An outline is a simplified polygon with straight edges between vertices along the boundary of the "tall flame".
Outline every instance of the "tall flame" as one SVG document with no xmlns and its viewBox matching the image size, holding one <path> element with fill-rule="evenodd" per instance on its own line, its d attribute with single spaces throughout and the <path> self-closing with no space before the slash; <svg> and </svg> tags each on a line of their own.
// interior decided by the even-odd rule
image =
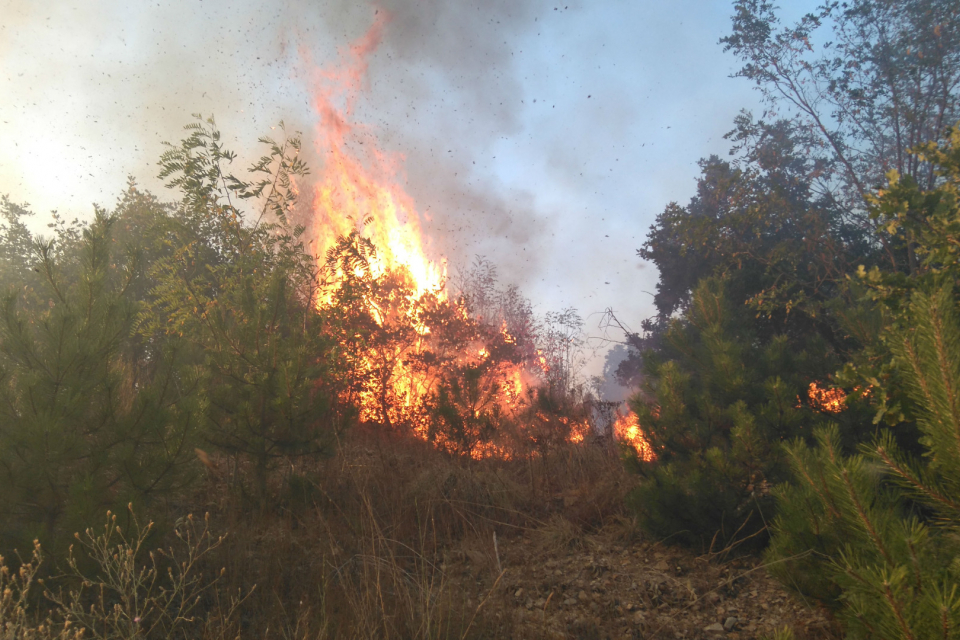
<svg viewBox="0 0 960 640">
<path fill-rule="evenodd" d="M 476 336 L 451 349 L 449 345 L 436 350 L 440 328 L 473 321 L 459 301 L 449 301 L 445 292 L 446 260 L 431 260 L 425 248 L 428 243 L 414 201 L 402 187 L 402 155 L 383 152 L 370 129 L 353 120 L 355 105 L 364 87 L 369 58 L 380 43 L 387 18 L 382 10 L 367 33 L 340 52 L 337 65 L 317 72 L 312 103 L 319 117 L 315 145 L 324 165 L 313 192 L 313 219 L 318 260 L 322 260 L 341 238 L 359 231 L 377 249 L 369 267 L 374 278 L 389 276 L 403 282 L 401 300 L 393 299 L 394 308 L 380 308 L 373 300 L 364 298 L 364 308 L 387 336 L 406 336 L 399 340 L 374 341 L 354 351 L 357 379 L 374 381 L 355 392 L 362 421 L 390 426 L 405 425 L 414 434 L 453 451 L 460 445 L 437 435 L 424 410 L 425 403 L 437 402 L 438 373 L 425 371 L 440 357 L 434 352 L 444 350 L 445 362 L 473 373 L 466 390 L 473 394 L 464 401 L 465 389 L 460 390 L 461 407 L 467 408 L 460 430 L 480 429 L 490 415 L 516 417 L 526 405 L 532 377 L 521 358 L 494 357 L 494 352 L 519 344 L 504 323 L 486 345 Z M 504 444 L 478 438 L 468 453 L 475 458 L 491 457 L 510 458 L 514 454 Z M 572 442 L 583 441 L 591 426 L 561 418 Z M 424 319 L 427 306 L 435 312 L 441 306 L 454 314 L 446 316 L 446 324 L 432 326 Z M 546 370 L 546 358 L 540 353 L 533 367 Z M 490 409 L 489 397 L 494 396 L 495 410 Z M 486 377 L 477 381 L 478 370 Z M 320 303 L 332 301 L 333 293 Z"/>
<path fill-rule="evenodd" d="M 424 250 L 420 216 L 411 197 L 403 189 L 398 176 L 403 158 L 380 150 L 366 127 L 351 121 L 356 101 L 363 88 L 370 55 L 380 43 L 387 18 L 385 12 L 379 12 L 375 21 L 366 34 L 341 52 L 337 66 L 320 71 L 313 98 L 313 105 L 319 116 L 315 146 L 324 163 L 322 174 L 315 186 L 313 201 L 314 219 L 318 233 L 316 240 L 318 256 L 323 257 L 339 237 L 360 229 L 377 247 L 377 258 L 372 266 L 375 276 L 402 267 L 409 273 L 418 294 L 442 290 L 446 276 L 445 261 L 431 261 Z"/>
</svg>

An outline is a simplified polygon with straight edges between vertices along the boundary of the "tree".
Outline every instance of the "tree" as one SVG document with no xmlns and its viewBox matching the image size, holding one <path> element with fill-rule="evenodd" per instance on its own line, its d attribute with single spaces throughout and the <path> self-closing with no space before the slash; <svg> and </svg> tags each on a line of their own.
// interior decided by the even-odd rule
<svg viewBox="0 0 960 640">
<path fill-rule="evenodd" d="M 729 163 L 714 157 L 704 162 L 697 194 L 685 208 L 672 204 L 657 219 L 639 255 L 659 266 L 661 277 L 656 298 L 659 315 L 645 339 L 658 347 L 642 356 L 653 364 L 646 394 L 635 398 L 644 426 L 656 431 L 669 424 L 655 414 L 657 394 L 675 390 L 659 402 L 680 401 L 682 419 L 673 426 L 680 451 L 711 451 L 711 441 L 728 442 L 720 412 L 705 407 L 729 408 L 741 401 L 754 421 L 760 406 L 748 387 L 736 388 L 720 402 L 710 384 L 721 361 L 745 357 L 744 375 L 762 388 L 768 374 L 760 355 L 783 341 L 794 354 L 823 352 L 817 365 L 798 370 L 790 392 L 802 397 L 809 386 L 841 385 L 839 393 L 879 403 L 880 418 L 902 423 L 895 433 L 898 444 L 913 452 L 919 444 L 910 423 L 909 401 L 894 382 L 898 372 L 881 337 L 896 319 L 903 291 L 924 278 L 930 231 L 950 240 L 948 227 L 933 228 L 918 200 L 883 213 L 884 225 L 872 222 L 884 210 L 867 200 L 888 169 L 896 168 L 909 188 L 930 188 L 938 182 L 931 152 L 913 157 L 908 152 L 912 145 L 943 139 L 944 125 L 957 115 L 960 68 L 960 38 L 955 27 L 959 3 L 927 0 L 829 2 L 791 27 L 781 29 L 773 5 L 762 0 L 741 0 L 736 3 L 732 34 L 722 41 L 745 63 L 738 75 L 752 79 L 767 100 L 766 121 L 743 113 L 730 134 L 736 157 Z M 694 293 L 711 278 L 722 279 L 724 304 L 748 309 L 735 328 L 704 324 Z M 872 429 L 847 402 L 839 443 L 848 452 Z M 685 327 L 689 344 L 707 348 L 676 352 L 676 327 Z M 678 484 L 701 477 L 674 466 L 672 477 Z M 822 42 L 824 25 L 832 27 L 833 42 Z M 845 365 L 843 374 L 830 380 L 831 367 Z M 663 474 L 673 464 L 661 460 Z"/>
<path fill-rule="evenodd" d="M 36 295 L 48 304 L 21 305 L 15 292 L 6 296 L 0 321 L 0 535 L 5 546 L 39 537 L 59 545 L 67 534 L 80 529 L 95 513 L 132 501 L 138 502 L 174 490 L 190 477 L 185 465 L 190 459 L 197 413 L 189 393 L 189 382 L 179 375 L 180 352 L 173 343 L 154 350 L 149 358 L 139 358 L 138 339 L 133 335 L 140 304 L 129 294 L 143 274 L 143 265 L 112 243 L 115 217 L 99 210 L 93 223 L 81 234 L 75 259 L 59 258 L 52 242 L 37 241 L 34 260 L 44 279 Z M 80 265 L 77 273 L 63 267 L 75 260 Z"/>
<path fill-rule="evenodd" d="M 866 310 L 872 312 L 867 350 L 848 365 L 846 375 L 872 387 L 871 395 L 880 409 L 876 419 L 885 418 L 892 428 L 862 445 L 858 454 L 844 457 L 835 427 L 819 430 L 816 449 L 796 441 L 788 447 L 794 482 L 777 487 L 780 508 L 768 556 L 778 562 L 775 571 L 787 586 L 817 599 L 836 611 L 852 637 L 954 637 L 960 617 L 956 536 L 960 515 L 955 496 L 960 488 L 960 464 L 956 407 L 960 397 L 955 384 L 960 376 L 960 325 L 955 287 L 960 274 L 956 259 L 960 221 L 960 129 L 953 127 L 942 146 L 931 142 L 917 149 L 935 169 L 936 187 L 924 190 L 913 178 L 890 171 L 888 186 L 870 198 L 872 217 L 878 221 L 878 233 L 896 234 L 905 227 L 915 240 L 916 269 L 909 273 L 880 268 L 860 269 L 856 276 Z M 913 448 L 903 447 L 903 431 L 914 423 L 921 436 L 907 439 Z"/>
<path fill-rule="evenodd" d="M 0 224 L 0 290 L 6 292 L 15 287 L 22 290 L 37 286 L 40 277 L 33 274 L 40 273 L 35 264 L 34 239 L 23 220 L 33 214 L 23 205 L 17 205 L 4 196 L 0 201 L 0 213 L 4 221 Z"/>
<path fill-rule="evenodd" d="M 906 315 L 913 327 L 892 330 L 888 335 L 895 361 L 908 387 L 923 435 L 924 455 L 921 459 L 902 452 L 891 433 L 884 433 L 858 455 L 843 457 L 835 428 L 819 430 L 816 450 L 796 441 L 788 448 L 795 481 L 777 488 L 781 509 L 773 525 L 774 537 L 768 553 L 773 572 L 789 587 L 836 610 L 851 638 L 888 638 L 955 637 L 960 626 L 960 570 L 956 560 L 960 552 L 955 534 L 960 523 L 960 503 L 956 498 L 960 489 L 960 418 L 957 413 L 960 372 L 960 325 L 955 294 L 949 284 L 938 291 L 913 293 Z"/>
<path fill-rule="evenodd" d="M 823 342 L 783 334 L 760 340 L 743 305 L 731 304 L 725 293 L 726 281 L 710 277 L 700 282 L 684 317 L 670 321 L 660 352 L 647 352 L 642 389 L 629 402 L 657 460 L 637 465 L 644 479 L 628 499 L 653 534 L 703 549 L 748 541 L 754 549 L 766 542 L 764 519 L 774 512 L 769 488 L 787 477 L 787 465 L 779 443 L 797 437 L 809 437 L 809 423 L 840 408 L 825 405 L 817 395 L 810 395 L 810 380 L 824 381 L 840 363 Z M 857 443 L 861 424 L 848 409 L 843 417 L 848 445 Z"/>
<path fill-rule="evenodd" d="M 714 157 L 701 162 L 702 173 L 696 193 L 685 208 L 671 203 L 657 218 L 638 254 L 658 267 L 660 274 L 655 300 L 662 330 L 666 318 L 683 311 L 697 282 L 714 275 L 726 279 L 726 294 L 732 304 L 747 304 L 758 312 L 752 322 L 761 339 L 780 333 L 816 335 L 827 341 L 834 350 L 843 351 L 857 346 L 848 342 L 829 311 L 839 298 L 850 303 L 845 276 L 859 264 L 873 265 L 877 262 L 868 236 L 848 223 L 831 201 L 817 196 L 812 187 L 817 165 L 803 157 L 804 138 L 793 124 L 783 121 L 768 125 L 740 118 L 735 136 L 744 148 L 733 163 Z"/>
<path fill-rule="evenodd" d="M 203 438 L 209 447 L 234 459 L 234 482 L 264 508 L 271 489 L 269 482 L 278 460 L 322 454 L 329 446 L 338 426 L 330 404 L 330 391 L 321 381 L 335 365 L 335 347 L 325 340 L 324 318 L 317 309 L 317 273 L 314 258 L 305 253 L 301 240 L 302 227 L 290 228 L 286 215 L 295 200 L 294 178 L 307 172 L 298 155 L 301 141 L 295 136 L 279 142 L 264 138 L 271 151 L 250 169 L 252 175 L 266 174 L 259 182 L 245 182 L 225 171 L 234 155 L 219 144 L 220 135 L 212 119 L 186 126 L 192 135 L 163 154 L 161 177 L 169 179 L 168 186 L 182 189 L 180 237 L 176 238 L 174 251 L 156 262 L 151 272 L 157 283 L 152 292 L 153 303 L 142 317 L 144 335 L 181 339 L 191 347 L 199 381 L 204 411 Z M 263 202 L 257 219 L 250 224 L 238 207 L 239 201 L 257 198 Z M 250 466 L 253 487 L 245 486 L 243 468 Z"/>
<path fill-rule="evenodd" d="M 817 180 L 817 191 L 835 201 L 850 223 L 871 231 L 864 199 L 872 189 L 882 184 L 886 173 L 893 168 L 929 190 L 936 181 L 931 165 L 908 151 L 923 143 L 941 140 L 946 127 L 960 117 L 960 4 L 954 0 L 854 0 L 844 3 L 829 1 L 794 25 L 782 28 L 772 4 L 764 0 L 737 0 L 731 35 L 721 41 L 745 63 L 737 75 L 754 81 L 763 94 L 771 111 L 785 110 L 810 137 L 809 156 L 823 166 Z M 885 260 L 893 271 L 916 269 L 911 237 L 903 235 L 895 241 L 881 237 Z M 825 36 L 819 32 L 825 23 L 831 25 L 832 35 Z"/>
</svg>

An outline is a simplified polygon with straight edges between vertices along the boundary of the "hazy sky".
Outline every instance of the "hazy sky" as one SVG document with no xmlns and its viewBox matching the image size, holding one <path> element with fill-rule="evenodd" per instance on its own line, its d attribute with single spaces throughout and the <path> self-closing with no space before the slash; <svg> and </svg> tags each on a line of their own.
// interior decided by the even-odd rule
<svg viewBox="0 0 960 640">
<path fill-rule="evenodd" d="M 0 193 L 32 206 L 40 229 L 53 208 L 68 217 L 89 218 L 94 202 L 111 207 L 130 176 L 162 197 L 173 197 L 155 179 L 162 141 L 179 141 L 192 113 L 213 114 L 243 168 L 258 151 L 256 140 L 280 120 L 303 132 L 307 149 L 318 118 L 310 106 L 311 84 L 319 68 L 336 61 L 338 50 L 366 32 L 378 10 L 389 16 L 381 46 L 371 55 L 367 86 L 356 113 L 389 151 L 404 155 L 406 187 L 425 216 L 434 247 L 455 267 L 482 253 L 499 265 L 501 280 L 519 284 L 541 313 L 574 305 L 588 321 L 588 330 L 596 335 L 597 313 L 610 306 L 634 328 L 651 313 L 656 270 L 635 257 L 649 227 L 668 201 L 686 202 L 695 187 L 698 159 L 729 150 L 723 137 L 740 108 L 758 109 L 758 97 L 747 81 L 728 77 L 739 65 L 717 42 L 730 28 L 731 2 L 724 0 L 603 0 L 548 2 L 537 0 L 389 0 L 378 4 L 332 0 L 253 2 L 218 0 L 46 0 L 0 0 Z M 814 3 L 790 2 L 790 18 Z"/>
</svg>

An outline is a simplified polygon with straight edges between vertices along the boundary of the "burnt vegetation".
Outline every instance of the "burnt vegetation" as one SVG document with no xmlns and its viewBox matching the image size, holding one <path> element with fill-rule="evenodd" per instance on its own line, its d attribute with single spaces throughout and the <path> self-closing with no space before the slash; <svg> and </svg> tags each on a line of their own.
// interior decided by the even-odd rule
<svg viewBox="0 0 960 640">
<path fill-rule="evenodd" d="M 761 119 L 743 112 L 733 124 L 730 159 L 705 158 L 694 198 L 660 212 L 638 254 L 658 267 L 657 315 L 625 339 L 607 369 L 633 390 L 626 417 L 582 379 L 584 323 L 573 308 L 537 317 L 519 289 L 500 284 L 495 267 L 480 257 L 440 286 L 424 286 L 403 263 L 388 263 L 368 230 L 379 224 L 375 211 L 311 254 L 309 206 L 297 197 L 310 178 L 296 134 L 261 140 L 267 153 L 238 176 L 213 120 L 198 118 L 160 158 L 161 176 L 177 196 L 169 203 L 130 184 L 112 210 L 97 209 L 90 223 L 69 222 L 54 214 L 48 238 L 30 233 L 27 208 L 3 198 L 0 249 L 0 638 L 221 638 L 758 637 L 955 638 L 960 636 L 960 454 L 960 267 L 960 3 L 950 0 L 832 2 L 786 27 L 767 1 L 737 0 L 726 46 L 767 101 Z"/>
</svg>

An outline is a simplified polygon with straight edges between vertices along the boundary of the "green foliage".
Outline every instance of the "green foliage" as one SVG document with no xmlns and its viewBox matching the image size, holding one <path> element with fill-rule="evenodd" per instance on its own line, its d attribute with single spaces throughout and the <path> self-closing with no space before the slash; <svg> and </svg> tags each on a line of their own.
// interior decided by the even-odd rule
<svg viewBox="0 0 960 640">
<path fill-rule="evenodd" d="M 960 570 L 957 532 L 960 519 L 960 413 L 957 408 L 960 401 L 960 323 L 955 296 L 950 285 L 929 294 L 914 292 L 906 316 L 912 327 L 892 329 L 887 337 L 916 408 L 925 454 L 921 460 L 903 453 L 890 434 L 884 434 L 859 455 L 843 458 L 838 449 L 835 429 L 818 432 L 819 448 L 812 450 L 797 441 L 789 447 L 796 484 L 778 487 L 781 505 L 769 558 L 783 562 L 773 569 L 788 586 L 820 600 L 838 612 L 852 638 L 895 637 L 899 638 L 956 637 L 960 621 Z"/>
<path fill-rule="evenodd" d="M 249 170 L 270 176 L 252 185 L 226 173 L 225 167 L 235 156 L 220 144 L 220 135 L 212 120 L 187 125 L 192 134 L 161 157 L 161 176 L 183 192 L 180 234 L 174 251 L 155 262 L 150 271 L 155 283 L 152 304 L 140 315 L 142 334 L 181 340 L 191 349 L 203 411 L 202 438 L 217 452 L 225 454 L 252 467 L 252 497 L 262 505 L 267 505 L 270 476 L 281 458 L 318 455 L 327 450 L 336 432 L 336 416 L 330 411 L 329 390 L 320 382 L 334 365 L 335 354 L 323 331 L 324 319 L 317 309 L 318 278 L 314 259 L 306 253 L 300 239 L 303 227 L 290 228 L 285 211 L 293 204 L 293 180 L 307 171 L 297 154 L 301 144 L 296 136 L 279 143 L 264 139 L 271 151 Z M 265 202 L 255 225 L 247 225 L 233 200 L 261 197 Z M 276 221 L 263 221 L 267 212 L 273 212 Z M 241 475 L 235 476 L 238 486 L 246 487 Z"/>
<path fill-rule="evenodd" d="M 925 189 L 913 177 L 890 171 L 887 186 L 868 198 L 871 205 L 870 215 L 877 225 L 877 234 L 892 243 L 909 239 L 915 261 L 913 270 L 891 270 L 881 263 L 868 267 L 861 264 L 855 273 L 849 275 L 851 289 L 858 299 L 856 304 L 836 311 L 846 329 L 863 347 L 851 355 L 842 376 L 845 384 L 869 386 L 877 390 L 875 397 L 877 408 L 875 421 L 895 425 L 913 421 L 913 402 L 900 378 L 901 373 L 892 361 L 892 353 L 884 337 L 888 328 L 909 327 L 906 310 L 913 292 L 934 290 L 944 282 L 956 281 L 960 274 L 957 263 L 960 222 L 958 191 L 960 185 L 960 127 L 955 126 L 948 130 L 943 143 L 928 143 L 915 150 L 930 167 L 930 173 L 938 179 L 935 188 Z M 903 426 L 894 431 L 903 442 Z"/>
<path fill-rule="evenodd" d="M 767 339 L 778 334 L 820 336 L 837 351 L 851 348 L 830 312 L 832 306 L 850 302 L 844 278 L 858 264 L 874 265 L 876 259 L 867 235 L 846 220 L 834 202 L 818 193 L 814 182 L 822 167 L 803 155 L 809 143 L 803 131 L 785 120 L 770 125 L 741 116 L 732 135 L 742 152 L 731 163 L 715 157 L 702 161 L 697 193 L 684 208 L 672 203 L 657 217 L 638 255 L 656 265 L 660 272 L 655 301 L 661 319 L 685 309 L 698 282 L 712 276 L 724 277 L 731 304 L 747 303 L 757 314 L 750 321 L 759 338 Z"/>
<path fill-rule="evenodd" d="M 646 476 L 633 500 L 659 535 L 679 534 L 700 545 L 729 520 L 710 513 L 743 514 L 754 490 L 785 478 L 785 461 L 778 443 L 789 438 L 810 442 L 812 428 L 827 415 L 807 391 L 811 382 L 823 389 L 837 383 L 848 397 L 829 442 L 838 456 L 850 453 L 873 432 L 865 407 L 872 403 L 876 420 L 898 425 L 888 442 L 912 456 L 922 447 L 913 421 L 919 410 L 888 337 L 913 325 L 906 308 L 913 291 L 931 291 L 945 281 L 956 282 L 956 151 L 934 144 L 957 113 L 960 61 L 956 3 L 931 0 L 828 2 L 793 25 L 781 26 L 774 5 L 763 0 L 737 0 L 731 35 L 722 40 L 744 64 L 738 75 L 753 80 L 766 98 L 765 118 L 786 117 L 771 124 L 745 114 L 736 120 L 734 161 L 705 160 L 697 194 L 686 207 L 671 205 L 659 216 L 639 254 L 660 268 L 656 321 L 645 324 L 648 336 L 631 340 L 654 348 L 639 359 L 645 363 L 645 383 L 632 403 L 659 459 L 640 468 Z M 869 192 L 893 168 L 889 188 L 870 198 Z"/>
<path fill-rule="evenodd" d="M 780 442 L 799 436 L 809 437 L 809 425 L 826 411 L 807 394 L 810 380 L 825 380 L 838 363 L 824 342 L 809 339 L 801 341 L 784 334 L 765 340 L 757 339 L 745 308 L 732 306 L 726 297 L 724 280 L 707 278 L 698 285 L 684 319 L 671 321 L 660 353 L 647 353 L 645 384 L 631 402 L 657 460 L 640 466 L 645 479 L 629 498 L 648 528 L 658 537 L 670 537 L 693 547 L 721 547 L 750 538 L 752 547 L 764 544 L 764 521 L 773 511 L 768 487 L 785 479 L 786 467 Z M 855 432 L 857 421 L 847 420 L 848 429 Z M 856 442 L 857 433 L 847 433 L 849 441 Z"/>
<path fill-rule="evenodd" d="M 879 233 L 912 238 L 916 263 L 910 272 L 877 268 L 859 270 L 853 281 L 863 297 L 860 312 L 864 351 L 847 364 L 844 376 L 870 385 L 878 407 L 877 420 L 884 419 L 894 427 L 863 446 L 859 455 L 844 457 L 835 428 L 819 431 L 817 449 L 796 441 L 788 447 L 795 482 L 777 487 L 780 507 L 768 556 L 777 563 L 772 568 L 789 587 L 819 600 L 836 611 L 852 637 L 956 637 L 960 613 L 957 531 L 960 524 L 960 506 L 955 497 L 960 491 L 960 420 L 958 414 L 960 367 L 960 332 L 955 285 L 960 274 L 955 258 L 956 229 L 960 214 L 956 193 L 960 175 L 960 135 L 954 127 L 946 145 L 923 145 L 924 162 L 930 162 L 939 178 L 935 187 L 924 191 L 914 178 L 890 173 L 890 185 L 871 198 L 872 215 L 879 223 Z M 903 438 L 910 425 L 914 421 L 920 437 Z"/>
<path fill-rule="evenodd" d="M 0 201 L 0 215 L 4 219 L 0 226 L 0 289 L 5 295 L 12 287 L 23 291 L 36 287 L 39 277 L 34 275 L 40 271 L 36 267 L 33 237 L 23 220 L 33 214 L 25 207 L 12 202 L 4 195 Z"/>
<path fill-rule="evenodd" d="M 59 546 L 65 535 L 106 507 L 168 492 L 182 483 L 196 417 L 195 408 L 181 389 L 178 368 L 180 354 L 175 345 L 154 348 L 146 358 L 140 343 L 132 334 L 139 304 L 129 293 L 143 273 L 137 260 L 125 260 L 112 241 L 115 218 L 100 211 L 79 242 L 76 273 L 64 267 L 73 261 L 57 257 L 51 242 L 37 242 L 34 259 L 43 276 L 42 286 L 36 293 L 45 305 L 22 305 L 14 293 L 5 298 L 0 321 L 0 509 L 0 543 L 5 547 L 40 537 Z"/>
</svg>

